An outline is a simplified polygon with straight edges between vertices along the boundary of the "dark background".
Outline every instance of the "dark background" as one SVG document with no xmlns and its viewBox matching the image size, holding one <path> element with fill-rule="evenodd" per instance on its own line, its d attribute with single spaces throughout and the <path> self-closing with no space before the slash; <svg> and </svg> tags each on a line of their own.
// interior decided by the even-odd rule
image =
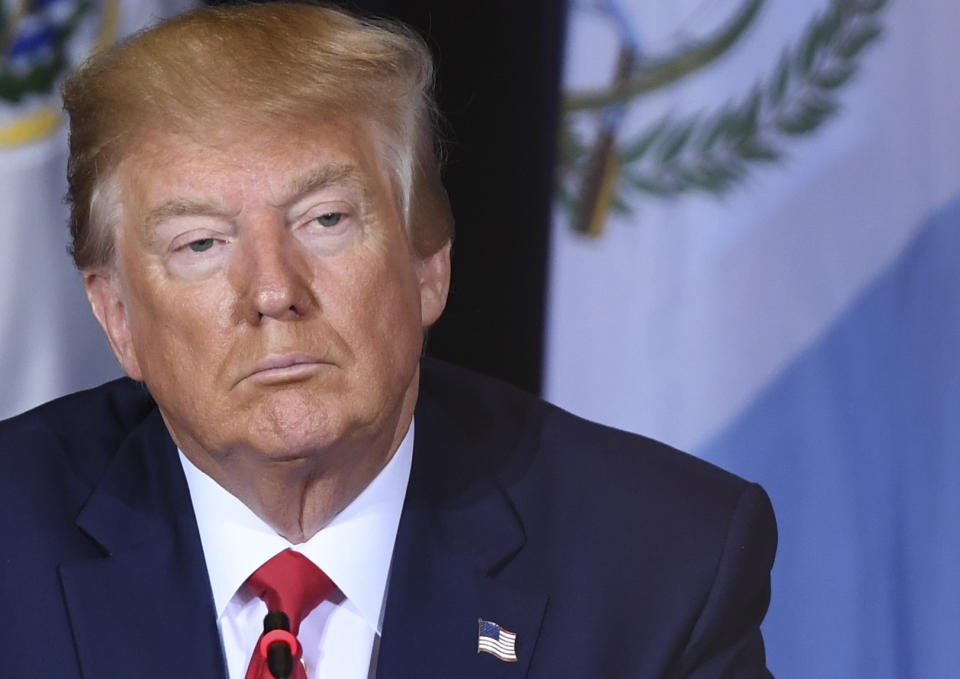
<svg viewBox="0 0 960 679">
<path fill-rule="evenodd" d="M 566 4 L 561 0 L 491 0 L 487 2 L 455 2 L 440 0 L 356 0 L 335 3 L 361 14 L 396 18 L 416 28 L 431 46 L 438 66 L 438 103 L 446 121 L 447 163 L 444 175 L 456 222 L 451 295 L 444 315 L 430 332 L 427 353 L 502 378 L 536 394 L 541 389 L 546 276 L 562 49 Z M 231 0 L 210 0 L 207 4 L 231 4 Z"/>
</svg>

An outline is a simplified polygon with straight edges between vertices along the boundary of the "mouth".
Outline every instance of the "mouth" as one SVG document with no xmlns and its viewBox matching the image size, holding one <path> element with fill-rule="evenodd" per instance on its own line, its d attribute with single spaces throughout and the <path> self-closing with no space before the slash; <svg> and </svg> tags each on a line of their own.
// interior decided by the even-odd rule
<svg viewBox="0 0 960 679">
<path fill-rule="evenodd" d="M 266 384 L 277 384 L 297 381 L 309 378 L 328 365 L 328 364 L 314 357 L 302 354 L 284 354 L 280 355 L 270 355 L 257 362 L 252 371 L 240 381 L 251 380 Z"/>
</svg>

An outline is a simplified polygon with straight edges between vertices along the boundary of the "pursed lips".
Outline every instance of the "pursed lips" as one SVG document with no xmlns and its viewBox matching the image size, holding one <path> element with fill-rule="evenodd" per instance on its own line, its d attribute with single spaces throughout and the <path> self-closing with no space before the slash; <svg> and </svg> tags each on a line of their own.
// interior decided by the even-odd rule
<svg viewBox="0 0 960 679">
<path fill-rule="evenodd" d="M 240 381 L 251 378 L 264 379 L 268 381 L 283 381 L 305 377 L 310 374 L 317 368 L 327 363 L 312 356 L 303 354 L 291 353 L 292 354 L 274 355 L 268 356 L 256 363 L 252 371 Z"/>
</svg>

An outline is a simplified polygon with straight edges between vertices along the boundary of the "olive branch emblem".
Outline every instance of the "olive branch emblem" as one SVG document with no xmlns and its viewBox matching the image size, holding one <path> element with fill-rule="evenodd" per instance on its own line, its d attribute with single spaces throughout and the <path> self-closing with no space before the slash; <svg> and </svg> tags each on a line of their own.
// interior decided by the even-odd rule
<svg viewBox="0 0 960 679">
<path fill-rule="evenodd" d="M 686 46 L 667 58 L 639 60 L 629 43 L 621 47 L 613 85 L 602 91 L 570 94 L 565 97 L 559 156 L 558 197 L 577 232 L 598 236 L 608 210 L 630 212 L 624 198 L 636 194 L 665 197 L 700 191 L 720 195 L 730 190 L 746 177 L 753 165 L 781 160 L 789 140 L 816 130 L 840 109 L 836 92 L 854 76 L 861 53 L 883 33 L 879 15 L 888 0 L 831 0 L 827 8 L 809 22 L 798 45 L 785 47 L 775 69 L 739 100 L 731 101 L 712 114 L 699 113 L 678 118 L 667 115 L 635 136 L 618 142 L 616 135 L 626 102 L 672 82 L 713 60 L 735 43 L 756 16 L 764 0 L 748 0 L 718 34 L 702 43 Z M 587 111 L 600 114 L 595 144 L 589 148 L 574 128 L 574 117 Z"/>
<path fill-rule="evenodd" d="M 0 100 L 18 104 L 28 94 L 47 94 L 53 91 L 55 83 L 67 66 L 66 55 L 67 43 L 86 13 L 92 9 L 91 2 L 74 2 L 66 19 L 52 23 L 48 32 L 39 34 L 32 39 L 42 41 L 46 48 L 40 58 L 25 60 L 21 64 L 11 57 L 20 47 L 21 31 L 30 16 L 42 11 L 42 7 L 35 7 L 38 3 L 22 0 L 6 6 L 0 2 Z"/>
</svg>

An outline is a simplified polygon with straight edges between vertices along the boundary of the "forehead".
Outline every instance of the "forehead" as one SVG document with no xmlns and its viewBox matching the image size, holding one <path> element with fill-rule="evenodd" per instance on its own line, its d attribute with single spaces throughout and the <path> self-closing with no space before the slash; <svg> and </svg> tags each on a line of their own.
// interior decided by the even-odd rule
<svg viewBox="0 0 960 679">
<path fill-rule="evenodd" d="M 271 129 L 244 127 L 197 130 L 190 133 L 155 130 L 148 133 L 119 164 L 117 174 L 125 208 L 133 204 L 146 209 L 160 202 L 182 199 L 200 198 L 230 203 L 256 201 L 279 204 L 320 184 L 351 186 L 372 197 L 390 190 L 378 151 L 377 134 L 369 126 L 358 122 L 338 123 L 313 122 L 308 124 Z"/>
</svg>

